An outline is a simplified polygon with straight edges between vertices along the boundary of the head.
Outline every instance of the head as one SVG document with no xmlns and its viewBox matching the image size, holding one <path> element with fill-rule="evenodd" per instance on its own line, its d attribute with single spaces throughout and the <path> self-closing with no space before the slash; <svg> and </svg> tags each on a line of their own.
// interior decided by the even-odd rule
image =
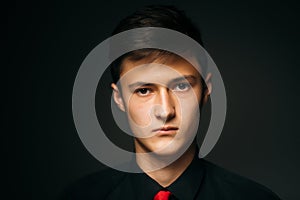
<svg viewBox="0 0 300 200">
<path fill-rule="evenodd" d="M 113 94 L 114 100 L 120 109 L 127 114 L 128 120 L 135 139 L 135 149 L 136 153 L 159 151 L 168 146 L 164 154 L 174 154 L 181 148 L 193 140 L 198 127 L 199 109 L 208 99 L 210 92 L 210 85 L 205 83 L 209 83 L 210 76 L 208 75 L 203 79 L 197 69 L 185 59 L 171 52 L 157 49 L 140 49 L 128 53 L 120 57 L 112 64 L 111 69 L 114 83 L 112 83 Z M 113 33 L 115 34 L 130 29 L 144 27 L 160 27 L 172 29 L 183 33 L 191 37 L 199 43 L 202 44 L 199 31 L 182 12 L 173 7 L 167 6 L 149 6 L 122 20 Z"/>
</svg>

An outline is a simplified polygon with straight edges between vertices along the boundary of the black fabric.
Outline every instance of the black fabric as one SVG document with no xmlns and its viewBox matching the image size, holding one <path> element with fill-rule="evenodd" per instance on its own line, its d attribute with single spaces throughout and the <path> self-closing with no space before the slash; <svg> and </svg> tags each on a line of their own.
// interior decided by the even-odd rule
<svg viewBox="0 0 300 200">
<path fill-rule="evenodd" d="M 107 169 L 88 176 L 75 183 L 66 191 L 62 198 L 66 200 L 98 200 L 102 199 L 109 200 L 118 200 L 122 199 L 135 200 L 152 200 L 157 192 L 164 189 L 169 190 L 172 194 L 171 199 L 176 200 L 262 200 L 277 200 L 280 198 L 265 187 L 250 180 L 230 172 L 203 159 L 199 159 L 195 157 L 192 162 L 180 177 L 168 187 L 164 188 L 144 173 L 137 173 L 139 174 L 121 172 L 111 169 Z"/>
</svg>

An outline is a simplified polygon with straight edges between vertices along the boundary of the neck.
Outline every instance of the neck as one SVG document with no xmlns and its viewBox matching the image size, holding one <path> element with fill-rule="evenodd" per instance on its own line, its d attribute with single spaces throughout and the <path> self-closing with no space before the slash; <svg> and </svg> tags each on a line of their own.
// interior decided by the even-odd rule
<svg viewBox="0 0 300 200">
<path fill-rule="evenodd" d="M 144 166 L 141 161 L 137 158 L 137 163 L 146 174 L 153 179 L 162 186 L 166 187 L 173 183 L 186 169 L 190 164 L 192 161 L 196 152 L 196 144 L 192 142 L 192 145 L 186 150 L 184 154 L 177 159 L 177 160 L 165 167 L 164 168 L 149 172 L 146 171 L 148 170 L 144 170 Z M 152 162 L 158 162 L 156 161 L 158 160 L 154 161 Z"/>
</svg>

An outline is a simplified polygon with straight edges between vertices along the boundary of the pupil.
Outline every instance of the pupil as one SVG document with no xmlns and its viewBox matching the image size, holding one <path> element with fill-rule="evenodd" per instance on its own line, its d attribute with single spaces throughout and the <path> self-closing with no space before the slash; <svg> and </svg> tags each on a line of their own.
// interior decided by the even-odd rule
<svg viewBox="0 0 300 200">
<path fill-rule="evenodd" d="M 185 84 L 181 83 L 180 85 L 179 83 L 179 89 L 185 89 L 186 85 L 185 87 Z"/>
<path fill-rule="evenodd" d="M 143 94 L 146 94 L 147 93 L 147 89 L 142 89 L 139 91 Z"/>
</svg>

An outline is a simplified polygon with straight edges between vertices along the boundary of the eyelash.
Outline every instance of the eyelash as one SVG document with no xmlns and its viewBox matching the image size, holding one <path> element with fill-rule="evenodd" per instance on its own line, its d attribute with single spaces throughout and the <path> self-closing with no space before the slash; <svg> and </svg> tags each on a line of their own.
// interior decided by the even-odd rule
<svg viewBox="0 0 300 200">
<path fill-rule="evenodd" d="M 180 85 L 185 85 L 183 86 L 187 89 L 179 90 L 177 91 L 179 92 L 183 92 L 188 91 L 191 87 L 192 86 L 188 83 L 180 83 L 176 84 L 175 88 L 179 86 Z M 174 90 L 174 89 L 173 88 L 173 90 Z"/>
<path fill-rule="evenodd" d="M 179 83 L 174 86 L 172 90 L 178 92 L 184 92 L 188 91 L 191 87 L 192 86 L 188 83 Z M 137 89 L 133 92 L 141 96 L 146 96 L 153 91 L 152 90 L 151 88 L 139 88 Z M 180 86 L 184 85 L 185 89 L 181 90 L 183 89 L 174 89 L 179 86 L 182 85 Z M 146 90 L 146 94 L 144 94 L 140 93 L 144 90 Z"/>
<path fill-rule="evenodd" d="M 141 96 L 147 96 L 148 94 L 149 93 L 145 94 L 142 94 L 141 91 L 143 90 L 147 90 L 150 94 L 151 90 L 150 88 L 139 88 L 135 90 L 134 93 L 136 93 Z"/>
</svg>

